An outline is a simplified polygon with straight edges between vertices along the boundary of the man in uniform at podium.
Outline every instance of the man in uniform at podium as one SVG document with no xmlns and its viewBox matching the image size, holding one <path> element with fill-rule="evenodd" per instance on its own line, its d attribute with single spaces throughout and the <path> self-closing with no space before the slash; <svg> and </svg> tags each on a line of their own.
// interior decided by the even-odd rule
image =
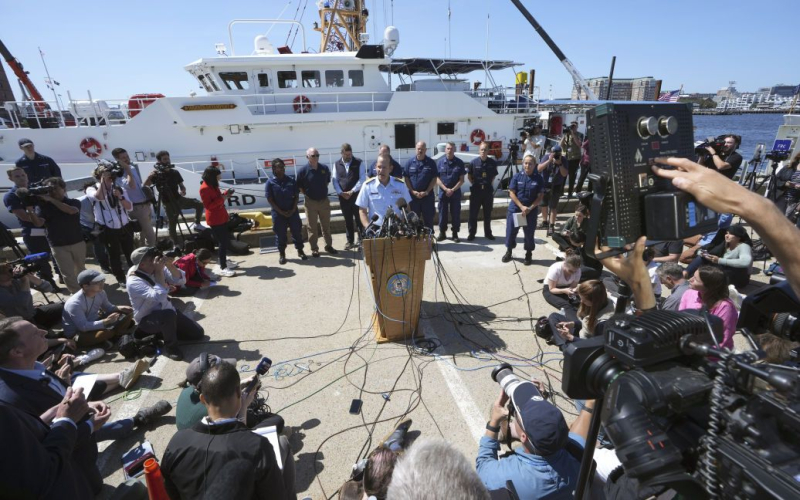
<svg viewBox="0 0 800 500">
<path fill-rule="evenodd" d="M 372 216 L 377 214 L 379 218 L 375 221 L 376 226 L 382 224 L 384 215 L 388 207 L 395 208 L 397 200 L 401 198 L 407 200 L 411 198 L 406 184 L 401 180 L 391 176 L 392 166 L 390 158 L 386 155 L 382 155 L 377 158 L 375 167 L 377 176 L 368 180 L 364 184 L 359 192 L 356 204 L 360 210 L 360 220 L 364 228 L 370 226 Z"/>
</svg>

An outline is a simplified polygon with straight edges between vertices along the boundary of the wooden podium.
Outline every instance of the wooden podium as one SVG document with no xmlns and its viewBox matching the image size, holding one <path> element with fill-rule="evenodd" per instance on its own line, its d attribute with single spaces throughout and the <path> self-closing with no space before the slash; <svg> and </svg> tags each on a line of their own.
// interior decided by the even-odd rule
<svg viewBox="0 0 800 500">
<path fill-rule="evenodd" d="M 418 334 L 417 329 L 419 319 L 424 280 L 425 261 L 430 260 L 432 243 L 430 236 L 416 238 L 379 238 L 361 240 L 365 261 L 370 271 L 372 288 L 375 302 L 378 308 L 373 317 L 373 323 L 377 342 L 402 341 Z"/>
</svg>

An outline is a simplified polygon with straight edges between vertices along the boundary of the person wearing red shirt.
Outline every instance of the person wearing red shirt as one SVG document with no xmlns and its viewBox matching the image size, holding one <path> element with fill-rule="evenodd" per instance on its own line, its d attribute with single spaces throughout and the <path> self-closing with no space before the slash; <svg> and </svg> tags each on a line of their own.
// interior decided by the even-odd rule
<svg viewBox="0 0 800 500">
<path fill-rule="evenodd" d="M 209 166 L 205 170 L 202 176 L 203 181 L 200 188 L 200 196 L 205 210 L 206 222 L 211 229 L 219 245 L 219 275 L 227 277 L 235 276 L 235 271 L 228 269 L 227 250 L 230 238 L 227 226 L 229 218 L 224 202 L 233 194 L 233 190 L 227 189 L 224 193 L 219 190 L 219 183 L 221 176 L 221 172 L 217 167 Z M 187 285 L 189 278 L 187 272 Z"/>
<path fill-rule="evenodd" d="M 186 287 L 195 288 L 206 288 L 216 279 L 207 273 L 206 269 L 212 257 L 212 252 L 205 248 L 201 248 L 194 253 L 186 254 L 175 261 L 175 266 L 180 269 L 185 273 Z"/>
</svg>

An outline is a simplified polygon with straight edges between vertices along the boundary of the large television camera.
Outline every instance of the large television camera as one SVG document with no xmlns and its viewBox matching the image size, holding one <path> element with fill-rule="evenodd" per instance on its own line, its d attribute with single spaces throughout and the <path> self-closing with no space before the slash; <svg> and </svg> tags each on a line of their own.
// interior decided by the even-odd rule
<svg viewBox="0 0 800 500">
<path fill-rule="evenodd" d="M 736 354 L 718 347 L 721 327 L 720 319 L 701 312 L 652 311 L 639 317 L 618 315 L 607 322 L 602 336 L 572 342 L 565 350 L 563 390 L 570 398 L 597 399 L 589 442 L 593 442 L 601 421 L 628 478 L 636 481 L 641 496 L 673 490 L 686 498 L 800 498 L 800 405 L 800 370 L 758 362 L 760 350 Z M 786 282 L 750 295 L 743 303 L 738 327 L 746 336 L 767 331 L 793 341 L 800 340 L 799 301 Z"/>
</svg>

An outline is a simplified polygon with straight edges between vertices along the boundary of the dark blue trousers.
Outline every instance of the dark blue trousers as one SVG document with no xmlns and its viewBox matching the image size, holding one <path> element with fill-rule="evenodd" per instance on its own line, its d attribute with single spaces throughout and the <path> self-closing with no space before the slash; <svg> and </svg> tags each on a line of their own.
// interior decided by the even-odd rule
<svg viewBox="0 0 800 500">
<path fill-rule="evenodd" d="M 535 248 L 534 234 L 538 215 L 538 209 L 529 212 L 526 218 L 527 222 L 527 225 L 521 228 L 519 227 L 515 227 L 514 220 L 515 213 L 508 212 L 507 216 L 506 225 L 506 238 L 505 245 L 509 250 L 515 248 L 517 235 L 520 229 L 522 229 L 524 234 L 524 247 L 525 251 L 533 251 Z"/>
<path fill-rule="evenodd" d="M 468 230 L 469 234 L 474 236 L 477 230 L 478 214 L 481 209 L 483 213 L 484 236 L 488 237 L 492 235 L 491 224 L 491 216 L 493 207 L 494 191 L 491 185 L 472 185 L 469 203 L 469 209 Z"/>
<path fill-rule="evenodd" d="M 273 227 L 276 237 L 276 244 L 280 252 L 284 252 L 287 245 L 287 227 L 290 231 L 294 242 L 295 249 L 303 250 L 303 243 L 301 231 L 301 221 L 298 210 L 289 217 L 285 217 L 274 211 L 272 212 L 273 222 Z"/>
<path fill-rule="evenodd" d="M 442 191 L 439 198 L 439 229 L 443 234 L 447 230 L 449 219 L 452 218 L 452 229 L 454 233 L 460 232 L 460 224 L 462 192 L 459 190 L 449 197 L 444 194 Z"/>
<path fill-rule="evenodd" d="M 426 228 L 433 229 L 433 221 L 435 213 L 435 198 L 432 192 L 429 195 L 421 199 L 413 198 L 409 204 L 410 209 L 415 212 L 422 218 Z"/>
</svg>

